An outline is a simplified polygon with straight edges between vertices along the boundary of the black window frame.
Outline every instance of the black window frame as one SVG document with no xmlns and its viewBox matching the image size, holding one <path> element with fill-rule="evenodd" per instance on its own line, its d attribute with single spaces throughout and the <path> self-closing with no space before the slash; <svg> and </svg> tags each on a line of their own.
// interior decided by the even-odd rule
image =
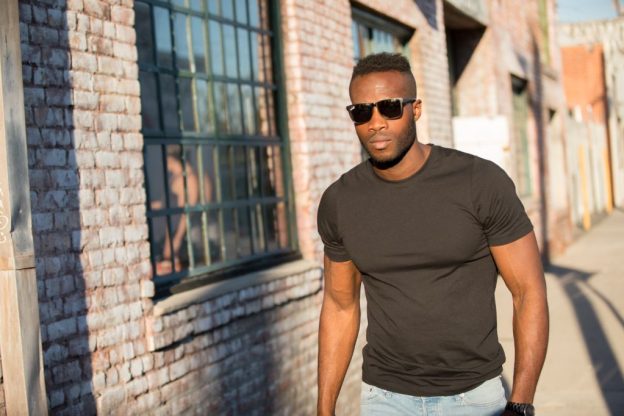
<svg viewBox="0 0 624 416">
<path fill-rule="evenodd" d="M 140 75 L 153 74 L 157 84 L 158 129 L 141 128 L 144 139 L 144 165 L 151 263 L 154 271 L 157 298 L 301 258 L 298 244 L 288 129 L 280 16 L 278 0 L 230 0 L 221 0 L 218 4 L 231 6 L 232 18 L 225 17 L 222 9 L 218 15 L 211 12 L 208 0 L 137 0 L 134 8 L 148 6 L 151 22 L 152 62 L 139 62 Z M 224 201 L 221 190 L 214 190 L 216 201 L 202 200 L 189 205 L 188 180 L 193 173 L 191 160 L 186 150 L 195 148 L 197 160 L 210 145 L 213 149 L 211 166 L 213 187 L 219 187 L 224 177 L 232 183 L 233 199 Z M 184 244 L 189 257 L 189 265 L 185 268 L 176 267 L 175 255 L 171 255 L 171 272 L 158 276 L 156 259 L 159 255 L 155 237 L 155 218 L 165 218 L 166 235 L 172 236 L 176 231 L 172 225 L 172 216 L 179 216 L 179 221 L 186 221 Z M 178 69 L 177 53 L 174 20 L 179 17 L 186 20 L 186 46 L 190 52 L 197 45 L 187 42 L 198 18 L 203 29 L 204 74 L 198 75 L 197 68 Z M 237 92 L 241 121 L 239 134 L 222 134 L 219 125 L 215 86 L 218 82 Z M 224 32 L 226 26 L 234 32 L 236 48 L 236 79 L 225 73 L 221 76 L 213 73 L 213 51 L 210 38 L 210 24 L 218 26 L 223 71 L 227 71 Z M 161 161 L 164 209 L 152 209 L 151 204 L 148 148 L 160 148 Z M 184 205 L 171 208 L 169 184 L 169 148 L 179 146 L 181 154 L 175 156 L 181 165 L 184 188 Z M 168 34 L 171 45 L 171 69 L 160 67 L 156 41 L 157 32 L 154 9 L 168 11 Z M 174 78 L 178 129 L 167 130 L 163 118 L 163 97 L 160 80 L 163 74 Z M 245 120 L 243 86 L 250 86 L 254 118 L 263 104 L 257 105 L 257 91 L 263 91 L 268 135 L 261 135 L 257 119 L 254 123 L 254 134 L 250 134 L 252 123 Z M 212 262 L 212 250 L 206 229 L 206 219 L 213 211 L 217 213 L 220 240 L 218 250 L 221 261 Z M 199 227 L 192 227 L 191 218 L 194 214 L 202 217 L 201 242 L 204 247 L 204 265 L 193 265 L 194 246 L 190 234 Z M 225 253 L 223 212 L 232 212 L 236 232 L 235 259 Z M 193 132 L 184 131 L 183 95 L 180 90 L 183 80 L 189 80 L 192 90 Z M 212 131 L 203 131 L 198 121 L 198 94 L 196 90 L 199 81 L 206 85 L 205 112 L 211 113 Z M 219 160 L 222 148 L 226 149 L 229 172 L 244 171 L 246 196 L 236 200 L 237 175 L 221 175 Z M 274 196 L 266 195 L 263 188 L 262 151 L 271 154 L 272 178 Z M 239 256 L 240 223 L 236 215 L 240 210 L 247 219 L 250 254 Z M 239 32 L 248 37 L 249 79 L 242 79 L 240 66 L 241 62 Z M 256 172 L 259 196 L 253 196 L 250 186 L 250 161 L 254 156 L 258 167 Z M 256 58 L 264 77 L 260 78 L 254 69 L 253 38 L 254 33 L 260 39 Z M 272 232 L 277 249 L 269 250 L 267 223 L 272 215 L 274 225 Z M 197 162 L 196 174 L 200 195 L 203 191 L 202 178 L 207 169 Z M 258 26 L 253 26 L 250 9 L 255 1 L 260 11 Z M 233 154 L 240 154 L 240 148 L 244 150 L 244 169 L 233 159 Z M 254 212 L 260 208 L 256 221 L 259 237 L 254 232 Z M 166 236 L 163 241 L 168 241 L 173 254 L 173 239 Z M 188 54 L 188 61 L 192 62 L 198 58 L 193 53 Z M 242 3 L 245 13 L 238 15 L 238 8 Z M 235 128 L 230 117 L 228 129 Z M 147 84 L 142 82 L 142 94 Z"/>
</svg>

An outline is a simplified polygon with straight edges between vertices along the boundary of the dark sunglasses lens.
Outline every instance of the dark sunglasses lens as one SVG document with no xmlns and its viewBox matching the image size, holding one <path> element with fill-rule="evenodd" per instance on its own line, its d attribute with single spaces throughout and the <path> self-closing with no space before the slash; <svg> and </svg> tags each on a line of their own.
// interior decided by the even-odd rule
<svg viewBox="0 0 624 416">
<path fill-rule="evenodd" d="M 377 106 L 379 111 L 384 117 L 391 119 L 400 118 L 402 114 L 402 101 L 399 99 L 388 99 L 377 102 Z"/>
<path fill-rule="evenodd" d="M 368 121 L 372 116 L 372 105 L 368 104 L 354 104 L 349 111 L 349 113 L 353 121 L 357 123 L 363 123 Z"/>
</svg>

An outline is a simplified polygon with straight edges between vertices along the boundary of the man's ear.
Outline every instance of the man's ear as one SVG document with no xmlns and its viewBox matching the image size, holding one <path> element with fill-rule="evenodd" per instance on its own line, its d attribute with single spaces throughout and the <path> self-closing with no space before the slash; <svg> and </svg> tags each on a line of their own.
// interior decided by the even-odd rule
<svg viewBox="0 0 624 416">
<path fill-rule="evenodd" d="M 416 99 L 416 100 L 413 104 L 412 102 L 412 107 L 414 119 L 416 121 L 420 118 L 422 111 L 422 100 L 420 99 Z"/>
</svg>

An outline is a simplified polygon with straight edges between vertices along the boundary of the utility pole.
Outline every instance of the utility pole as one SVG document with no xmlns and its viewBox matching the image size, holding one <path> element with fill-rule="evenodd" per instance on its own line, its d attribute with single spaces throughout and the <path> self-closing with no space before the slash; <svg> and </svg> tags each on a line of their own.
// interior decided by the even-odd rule
<svg viewBox="0 0 624 416">
<path fill-rule="evenodd" d="M 8 415 L 47 415 L 48 408 L 45 389 L 39 317 L 39 308 L 32 231 L 26 136 L 18 5 L 18 0 L 0 0 L 1 7 L 0 18 L 0 350 L 4 383 L 5 408 Z"/>
</svg>

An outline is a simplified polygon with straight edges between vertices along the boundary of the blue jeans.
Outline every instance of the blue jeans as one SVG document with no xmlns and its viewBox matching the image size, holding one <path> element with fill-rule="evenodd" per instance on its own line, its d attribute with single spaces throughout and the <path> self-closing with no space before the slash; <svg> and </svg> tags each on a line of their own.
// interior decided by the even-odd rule
<svg viewBox="0 0 624 416">
<path fill-rule="evenodd" d="M 361 407 L 361 416 L 476 416 L 500 416 L 504 410 L 506 402 L 505 392 L 499 375 L 466 392 L 451 396 L 441 396 L 423 397 L 407 395 L 388 391 L 362 382 Z"/>
</svg>

